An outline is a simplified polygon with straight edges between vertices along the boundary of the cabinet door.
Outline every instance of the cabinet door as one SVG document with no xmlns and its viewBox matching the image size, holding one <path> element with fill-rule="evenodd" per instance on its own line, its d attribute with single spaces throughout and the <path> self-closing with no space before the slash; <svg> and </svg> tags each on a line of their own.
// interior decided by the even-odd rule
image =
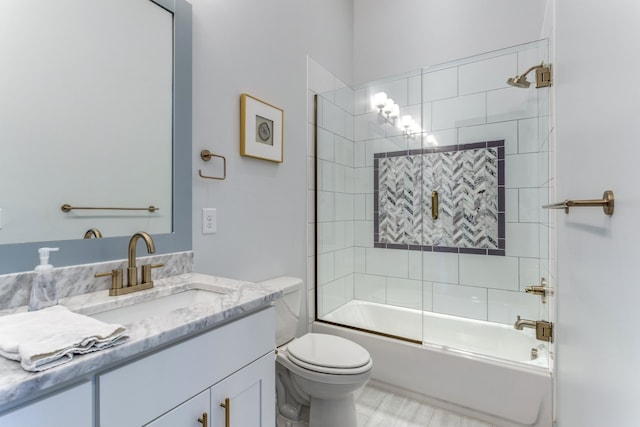
<svg viewBox="0 0 640 427">
<path fill-rule="evenodd" d="M 205 424 L 203 414 L 209 417 L 210 399 L 210 391 L 206 390 L 160 417 L 145 426 L 150 427 L 173 427 L 177 426 L 186 427 L 210 427 L 210 421 Z"/>
<path fill-rule="evenodd" d="M 275 356 L 273 352 L 257 360 L 214 386 L 211 390 L 211 420 L 210 427 L 224 427 L 228 425 L 235 427 L 275 427 Z M 225 424 L 226 417 L 230 421 Z"/>
<path fill-rule="evenodd" d="M 54 393 L 41 399 L 9 411 L 0 415 L 0 427 L 35 426 L 66 427 L 85 427 L 93 425 L 93 388 L 90 382 L 86 382 Z"/>
</svg>

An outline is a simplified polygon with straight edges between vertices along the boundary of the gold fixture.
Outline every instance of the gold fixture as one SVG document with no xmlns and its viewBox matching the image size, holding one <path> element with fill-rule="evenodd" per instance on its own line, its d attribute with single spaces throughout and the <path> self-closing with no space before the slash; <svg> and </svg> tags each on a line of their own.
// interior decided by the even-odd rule
<svg viewBox="0 0 640 427">
<path fill-rule="evenodd" d="M 199 419 L 198 417 L 197 421 L 202 424 L 202 427 L 208 427 L 208 415 L 205 411 Z"/>
<path fill-rule="evenodd" d="M 437 191 L 432 191 L 431 199 L 432 203 L 431 209 L 432 211 L 432 219 L 437 220 L 439 215 L 439 195 Z"/>
<path fill-rule="evenodd" d="M 160 209 L 152 205 L 148 207 L 142 208 L 134 208 L 112 207 L 80 207 L 72 206 L 68 204 L 63 204 L 60 209 L 64 212 L 69 212 L 72 210 L 145 210 L 150 212 L 154 212 Z"/>
<path fill-rule="evenodd" d="M 127 277 L 128 281 L 127 286 L 123 286 L 123 269 L 115 269 L 110 272 L 96 274 L 95 278 L 110 276 L 112 277 L 112 285 L 109 291 L 109 296 L 116 296 L 123 295 L 142 290 L 153 288 L 153 281 L 151 278 L 151 269 L 156 268 L 163 267 L 165 264 L 146 264 L 142 266 L 142 282 L 138 284 L 138 271 L 136 263 L 136 245 L 139 238 L 142 238 L 146 244 L 148 253 L 155 253 L 155 246 L 152 238 L 147 232 L 141 231 L 136 233 L 131 237 L 128 248 L 128 260 Z"/>
<path fill-rule="evenodd" d="M 529 286 L 525 288 L 525 292 L 528 293 L 541 296 L 541 299 L 543 304 L 547 302 L 547 295 L 553 295 L 554 293 L 553 289 L 547 287 L 547 280 L 543 277 L 539 286 Z"/>
<path fill-rule="evenodd" d="M 553 323 L 545 321 L 535 321 L 523 319 L 518 315 L 515 323 L 514 328 L 518 330 L 522 330 L 526 327 L 527 328 L 531 328 L 536 330 L 536 339 L 541 340 L 539 341 L 553 342 Z"/>
<path fill-rule="evenodd" d="M 224 404 L 223 402 L 219 405 L 225 409 L 225 427 L 230 427 L 230 398 L 225 398 Z"/>
<path fill-rule="evenodd" d="M 548 209 L 564 209 L 567 214 L 569 213 L 569 207 L 602 207 L 605 214 L 611 216 L 614 212 L 614 194 L 610 189 L 604 192 L 602 199 L 580 200 L 566 200 L 562 202 L 544 205 L 541 207 Z"/>
<path fill-rule="evenodd" d="M 203 178 L 209 179 L 222 180 L 226 179 L 226 158 L 223 156 L 215 154 L 206 149 L 201 151 L 200 156 L 203 161 L 209 161 L 212 157 L 221 158 L 223 161 L 223 176 L 221 177 L 207 176 L 202 174 L 202 169 L 199 170 L 199 176 Z"/>
<path fill-rule="evenodd" d="M 508 79 L 507 82 L 509 85 L 520 88 L 528 88 L 531 83 L 526 79 L 526 75 L 532 71 L 536 69 L 536 88 L 541 88 L 551 86 L 552 82 L 552 72 L 551 65 L 545 66 L 543 61 L 540 65 L 533 66 L 523 73 L 514 77 Z"/>
<path fill-rule="evenodd" d="M 87 230 L 84 235 L 84 239 L 90 239 L 92 236 L 96 238 L 102 238 L 103 236 L 99 229 L 95 228 L 90 228 L 92 229 Z"/>
</svg>

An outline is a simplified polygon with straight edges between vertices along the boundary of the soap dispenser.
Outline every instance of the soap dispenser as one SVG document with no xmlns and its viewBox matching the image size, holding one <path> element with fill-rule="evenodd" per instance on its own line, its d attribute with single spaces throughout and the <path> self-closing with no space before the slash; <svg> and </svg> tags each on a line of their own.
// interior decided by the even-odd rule
<svg viewBox="0 0 640 427">
<path fill-rule="evenodd" d="M 54 274 L 54 268 L 49 262 L 49 255 L 51 251 L 58 251 L 60 248 L 54 248 L 42 247 L 38 251 L 41 263 L 34 268 L 35 278 L 33 283 L 28 310 L 31 311 L 37 310 L 58 304 L 58 298 Z"/>
</svg>

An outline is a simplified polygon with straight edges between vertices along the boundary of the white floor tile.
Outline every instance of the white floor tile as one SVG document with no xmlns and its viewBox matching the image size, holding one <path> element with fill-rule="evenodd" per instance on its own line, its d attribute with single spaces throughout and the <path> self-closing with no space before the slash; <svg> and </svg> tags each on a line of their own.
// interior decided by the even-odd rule
<svg viewBox="0 0 640 427">
<path fill-rule="evenodd" d="M 358 417 L 358 427 L 495 427 L 491 424 L 438 408 L 411 398 L 388 392 L 373 385 L 367 385 L 357 397 L 356 402 Z"/>
</svg>

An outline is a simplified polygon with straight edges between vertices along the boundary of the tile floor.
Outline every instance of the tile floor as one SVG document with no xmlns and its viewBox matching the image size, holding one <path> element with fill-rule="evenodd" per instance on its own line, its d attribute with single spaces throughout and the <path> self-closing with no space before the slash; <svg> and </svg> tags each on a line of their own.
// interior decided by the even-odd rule
<svg viewBox="0 0 640 427">
<path fill-rule="evenodd" d="M 382 389 L 373 384 L 368 384 L 357 398 L 356 402 L 358 417 L 358 427 L 495 427 L 491 424 L 447 411 L 410 398 L 395 394 Z"/>
</svg>

